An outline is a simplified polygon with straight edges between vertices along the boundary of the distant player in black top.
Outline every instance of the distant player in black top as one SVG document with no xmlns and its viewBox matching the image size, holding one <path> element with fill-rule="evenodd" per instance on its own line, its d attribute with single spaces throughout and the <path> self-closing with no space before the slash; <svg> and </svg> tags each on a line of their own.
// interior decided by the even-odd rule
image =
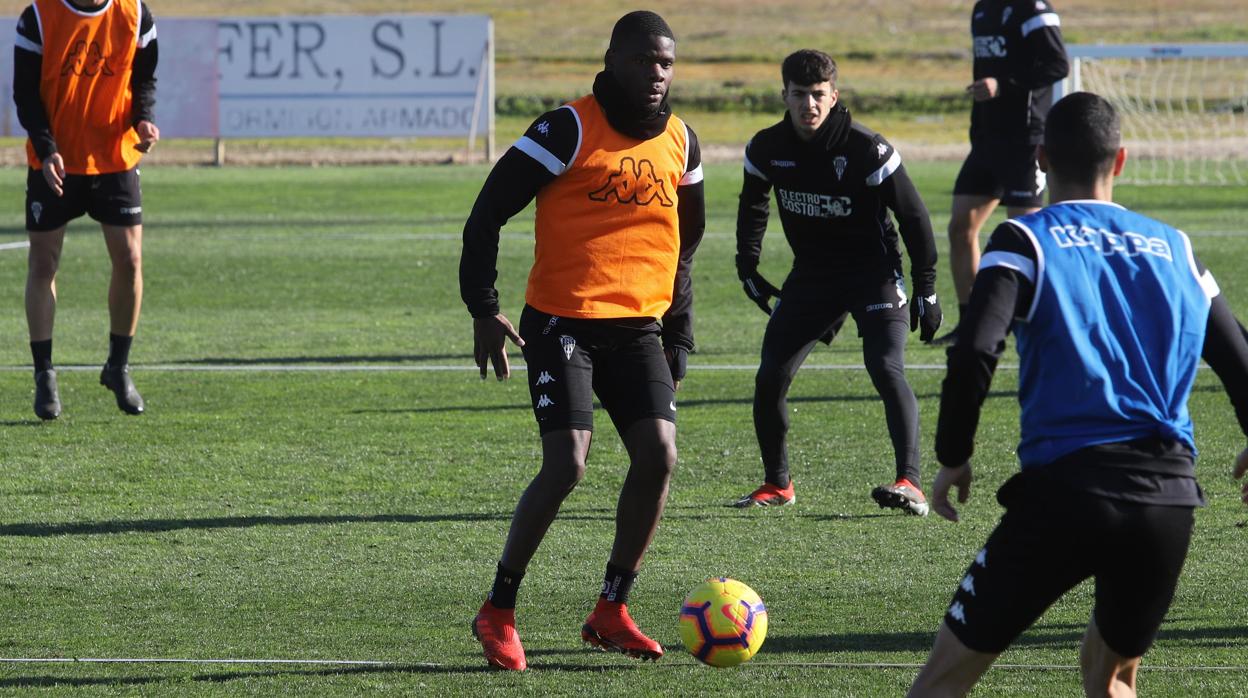
<svg viewBox="0 0 1248 698">
<path fill-rule="evenodd" d="M 1045 178 L 1036 165 L 1035 147 L 1042 139 L 1045 117 L 1051 103 L 1053 84 L 1066 76 L 1069 68 L 1057 14 L 1047 0 L 981 0 L 974 5 L 971 26 L 973 45 L 973 83 L 966 88 L 973 100 L 970 132 L 971 150 L 955 182 L 951 216 L 948 228 L 950 244 L 950 265 L 960 311 L 965 309 L 980 258 L 979 235 L 982 227 L 999 203 L 1006 205 L 1010 218 L 1033 212 L 1043 205 Z M 956 329 L 938 339 L 936 343 L 952 343 Z"/>
<path fill-rule="evenodd" d="M 950 350 L 936 434 L 936 454 L 941 466 L 932 489 L 932 507 L 942 518 L 959 520 L 948 496 L 954 487 L 965 503 L 972 480 L 971 460 L 978 417 L 1009 331 L 1019 352 L 1020 471 L 996 495 L 1006 512 L 958 585 L 928 661 L 915 680 L 910 696 L 965 696 L 1002 651 L 1064 593 L 1091 576 L 1095 581 L 1095 602 L 1080 654 L 1084 691 L 1090 696 L 1134 696 L 1138 661 L 1151 645 L 1171 603 L 1191 537 L 1194 508 L 1205 503 L 1195 476 L 1195 447 L 1188 398 L 1202 356 L 1222 380 L 1243 432 L 1248 435 L 1248 342 L 1211 274 L 1200 264 L 1183 232 L 1112 203 L 1113 181 L 1125 164 L 1117 113 L 1105 99 L 1081 91 L 1054 105 L 1038 160 L 1052 178 L 1051 206 L 1001 225 L 990 238 L 957 342 Z M 1248 472 L 1247 448 L 1232 467 L 1236 479 Z"/>
<path fill-rule="evenodd" d="M 886 421 L 895 452 L 896 474 L 893 484 L 876 488 L 872 495 L 879 504 L 923 516 L 929 510 L 920 486 L 918 405 L 904 374 L 904 348 L 909 330 L 921 329 L 920 339 L 930 341 L 942 322 L 935 291 L 936 252 L 928 212 L 909 178 L 897 151 L 882 137 L 852 120 L 848 110 L 838 102 L 836 61 L 823 52 L 803 49 L 785 58 L 782 69 L 786 115 L 779 123 L 756 134 L 746 148 L 744 178 L 738 211 L 736 267 L 747 294 L 770 317 L 764 337 L 754 397 L 754 420 L 765 472 L 765 484 L 736 503 L 742 507 L 793 503 L 794 495 L 785 446 L 788 423 L 786 397 L 792 378 L 817 341 L 835 328 L 846 313 L 852 314 L 862 338 L 865 365 L 884 403 Z M 758 271 L 773 187 L 784 233 L 795 255 L 793 268 L 780 290 L 771 285 Z M 910 256 L 914 298 L 905 289 L 897 228 Z"/>
</svg>

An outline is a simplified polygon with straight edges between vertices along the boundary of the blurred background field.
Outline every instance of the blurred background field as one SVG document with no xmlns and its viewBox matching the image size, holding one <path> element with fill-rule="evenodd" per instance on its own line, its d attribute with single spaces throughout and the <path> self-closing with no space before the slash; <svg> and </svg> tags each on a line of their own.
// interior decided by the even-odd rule
<svg viewBox="0 0 1248 698">
<path fill-rule="evenodd" d="M 806 46 L 827 50 L 839 60 L 843 98 L 859 118 L 913 154 L 925 158 L 955 159 L 964 155 L 969 102 L 962 91 L 970 79 L 969 0 L 781 0 L 775 3 L 746 0 L 693 0 L 658 9 L 670 23 L 678 37 L 678 68 L 673 90 L 673 106 L 699 132 L 711 158 L 736 159 L 751 134 L 775 121 L 781 113 L 779 63 L 790 51 Z M 496 131 L 501 151 L 543 111 L 587 92 L 598 69 L 613 22 L 629 8 L 601 0 L 575 2 L 346 0 L 184 1 L 153 0 L 150 4 L 159 24 L 159 17 L 304 14 L 449 13 L 489 14 L 494 18 L 497 47 Z M 1055 3 L 1067 43 L 1248 42 L 1248 4 L 1237 0 L 1059 0 Z M 280 139 L 231 141 L 229 154 L 238 162 L 446 161 L 464 158 L 462 139 L 321 139 L 306 141 Z M 163 143 L 151 162 L 199 162 L 211 158 L 211 146 L 205 141 Z M 16 17 L 27 3 L 23 0 L 0 0 L 0 13 Z"/>
</svg>

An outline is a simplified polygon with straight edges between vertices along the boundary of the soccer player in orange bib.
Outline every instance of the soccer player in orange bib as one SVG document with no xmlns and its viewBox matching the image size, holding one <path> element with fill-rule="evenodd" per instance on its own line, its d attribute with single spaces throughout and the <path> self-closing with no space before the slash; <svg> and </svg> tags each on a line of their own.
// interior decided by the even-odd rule
<svg viewBox="0 0 1248 698">
<path fill-rule="evenodd" d="M 460 270 L 461 295 L 474 319 L 475 360 L 484 378 L 491 362 L 500 381 L 510 374 L 504 342 L 509 339 L 523 348 L 533 408 L 542 438 L 542 465 L 517 505 L 490 594 L 471 625 L 491 666 L 520 671 L 528 665 L 515 625 L 516 595 L 522 576 L 564 500 L 585 474 L 593 427 L 593 397 L 597 395 L 625 445 L 631 462 L 618 502 L 614 542 L 598 602 L 582 627 L 582 638 L 592 646 L 656 660 L 664 649 L 635 626 L 625 601 L 662 515 L 675 458 L 675 390 L 685 373 L 686 355 L 693 348 L 691 262 L 704 228 L 704 200 L 700 151 L 695 134 L 667 107 L 675 57 L 675 39 L 665 20 L 650 11 L 625 14 L 616 24 L 592 93 L 539 117 L 491 171 L 466 223 Z M 518 332 L 501 312 L 495 285 L 500 227 L 536 197 L 535 255 Z"/>
<path fill-rule="evenodd" d="M 113 268 L 109 289 L 110 348 L 99 382 L 113 392 L 119 408 L 129 414 L 143 414 L 145 404 L 129 376 L 128 358 L 139 315 L 143 289 L 141 260 L 142 210 L 138 163 L 159 139 L 161 133 L 153 121 L 157 52 L 156 31 L 152 15 L 142 0 L 35 0 L 21 15 L 16 32 L 14 94 L 20 122 L 27 131 L 28 170 L 25 214 L 30 243 L 25 301 L 35 373 L 35 414 L 46 421 L 60 416 L 61 406 L 52 356 L 52 339 L 56 300 L 56 275 L 68 221 L 85 214 L 100 222 Z"/>
</svg>

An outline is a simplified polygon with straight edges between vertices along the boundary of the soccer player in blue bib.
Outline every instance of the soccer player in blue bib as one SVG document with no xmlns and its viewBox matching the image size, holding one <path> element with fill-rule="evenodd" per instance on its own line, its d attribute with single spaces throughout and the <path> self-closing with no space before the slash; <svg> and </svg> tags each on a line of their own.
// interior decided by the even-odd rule
<svg viewBox="0 0 1248 698">
<path fill-rule="evenodd" d="M 945 519 L 959 520 L 948 496 L 952 487 L 964 503 L 973 477 L 970 462 L 978 417 L 1007 334 L 1012 328 L 1020 358 L 1021 470 L 997 492 L 1005 514 L 967 570 L 949 606 L 932 652 L 910 691 L 910 696 L 965 695 L 1003 650 L 1063 594 L 1088 577 L 1095 578 L 1095 604 L 1081 649 L 1082 682 L 1087 695 L 1134 696 L 1139 659 L 1150 647 L 1170 605 L 1190 541 L 1194 508 L 1205 503 L 1193 472 L 1196 452 L 1187 401 L 1202 356 L 1222 380 L 1244 433 L 1248 435 L 1248 344 L 1211 274 L 1197 260 L 1185 233 L 1112 203 L 1113 178 L 1122 171 L 1126 157 L 1115 108 L 1097 95 L 1075 92 L 1052 107 L 1038 155 L 1051 184 L 1051 206 L 999 225 L 986 248 L 956 344 L 950 349 L 936 436 L 936 455 L 942 466 L 933 486 L 932 508 Z M 1247 448 L 1233 466 L 1236 479 L 1248 472 Z"/>
</svg>

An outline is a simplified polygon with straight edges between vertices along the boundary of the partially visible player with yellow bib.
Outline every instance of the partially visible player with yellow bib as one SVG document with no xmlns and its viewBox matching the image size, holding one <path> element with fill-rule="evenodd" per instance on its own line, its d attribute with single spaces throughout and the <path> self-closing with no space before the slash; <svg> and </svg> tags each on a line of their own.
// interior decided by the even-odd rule
<svg viewBox="0 0 1248 698">
<path fill-rule="evenodd" d="M 56 419 L 61 411 L 56 375 L 52 362 L 52 337 L 56 299 L 55 279 L 68 221 L 86 214 L 101 223 L 113 270 L 109 288 L 110 350 L 99 382 L 114 393 L 119 408 L 129 414 L 142 414 L 145 406 L 128 373 L 128 356 L 140 312 L 143 285 L 141 267 L 142 211 L 138 164 L 161 135 L 152 119 L 158 54 L 154 21 L 143 0 L 36 0 L 23 13 L 18 23 L 15 52 L 14 96 L 20 121 L 29 136 L 26 148 L 29 165 L 26 200 L 26 225 L 30 239 L 26 296 L 26 308 L 35 372 L 35 413 L 42 419 Z"/>
</svg>

